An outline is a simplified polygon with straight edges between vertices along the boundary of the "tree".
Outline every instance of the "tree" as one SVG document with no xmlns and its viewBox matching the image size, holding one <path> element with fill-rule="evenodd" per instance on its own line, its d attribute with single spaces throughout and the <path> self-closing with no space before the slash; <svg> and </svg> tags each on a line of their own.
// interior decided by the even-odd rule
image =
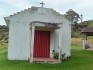
<svg viewBox="0 0 93 70">
<path fill-rule="evenodd" d="M 74 11 L 71 9 L 67 11 L 66 14 L 65 14 L 68 19 L 74 23 L 73 25 L 72 23 L 72 37 L 76 36 L 75 35 L 75 31 L 79 30 L 78 29 L 78 22 L 80 18 L 79 14 Z"/>
<path fill-rule="evenodd" d="M 71 9 L 67 11 L 66 14 L 65 14 L 68 19 L 74 23 L 77 23 L 78 22 L 80 17 L 78 13 L 77 13 Z"/>
</svg>

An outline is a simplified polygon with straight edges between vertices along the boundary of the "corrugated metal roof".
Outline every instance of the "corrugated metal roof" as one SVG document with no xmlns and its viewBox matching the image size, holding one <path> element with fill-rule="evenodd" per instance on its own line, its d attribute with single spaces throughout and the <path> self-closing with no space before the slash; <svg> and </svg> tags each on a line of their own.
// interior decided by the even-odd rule
<svg viewBox="0 0 93 70">
<path fill-rule="evenodd" d="M 81 30 L 82 33 L 89 32 L 93 32 L 93 27 L 89 27 L 87 28 L 83 28 L 82 32 Z"/>
<path fill-rule="evenodd" d="M 80 32 L 88 36 L 93 36 L 93 27 L 90 27 L 86 28 L 82 28 L 84 29 Z"/>
</svg>

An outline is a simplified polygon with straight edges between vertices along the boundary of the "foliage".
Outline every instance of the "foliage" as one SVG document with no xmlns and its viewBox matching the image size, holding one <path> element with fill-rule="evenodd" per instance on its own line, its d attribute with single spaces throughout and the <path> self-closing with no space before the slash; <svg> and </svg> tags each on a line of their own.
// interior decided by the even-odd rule
<svg viewBox="0 0 93 70">
<path fill-rule="evenodd" d="M 93 20 L 87 20 L 89 21 L 84 21 L 81 23 L 78 24 L 82 25 L 83 22 L 83 25 L 88 25 L 89 27 L 93 27 Z"/>
<path fill-rule="evenodd" d="M 66 17 L 73 22 L 76 23 L 78 22 L 80 17 L 78 13 L 77 13 L 71 9 L 66 12 Z"/>
<path fill-rule="evenodd" d="M 65 54 L 66 53 L 62 54 L 61 58 L 62 57 L 61 59 L 62 60 L 60 61 L 65 60 Z"/>
<path fill-rule="evenodd" d="M 56 50 L 52 50 L 53 54 L 52 52 L 53 56 L 54 54 L 53 58 L 58 59 L 59 55 L 58 57 L 59 53 L 57 52 L 54 51 Z"/>
<path fill-rule="evenodd" d="M 82 37 L 81 32 L 79 31 L 75 31 L 74 34 L 75 35 L 74 38 L 78 38 Z"/>
<path fill-rule="evenodd" d="M 70 9 L 65 13 L 67 14 L 65 14 L 68 19 L 74 23 L 73 25 L 72 23 L 71 31 L 72 29 L 72 33 L 71 33 L 73 38 L 74 34 L 75 36 L 74 32 L 78 30 L 78 22 L 80 18 L 79 14 L 74 11 L 71 9 Z"/>
<path fill-rule="evenodd" d="M 55 52 L 54 49 L 52 54 L 54 55 L 53 58 L 58 59 L 59 57 L 59 52 Z M 60 61 L 68 60 L 69 58 L 70 57 L 65 57 L 65 52 L 64 54 L 62 54 L 60 59 L 62 60 Z"/>
<path fill-rule="evenodd" d="M 8 34 L 9 34 L 8 30 L 9 30 L 7 26 L 3 25 L 4 26 L 0 25 L 0 42 L 6 41 L 7 43 L 8 39 Z"/>
</svg>

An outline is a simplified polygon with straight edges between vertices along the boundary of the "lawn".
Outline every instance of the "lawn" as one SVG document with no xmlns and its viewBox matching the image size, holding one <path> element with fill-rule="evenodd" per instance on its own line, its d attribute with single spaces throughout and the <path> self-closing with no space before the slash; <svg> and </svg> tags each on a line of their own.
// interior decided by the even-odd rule
<svg viewBox="0 0 93 70">
<path fill-rule="evenodd" d="M 87 51 L 83 50 L 81 46 L 72 46 L 72 52 L 71 50 L 72 55 L 70 60 L 66 61 L 61 62 L 63 63 L 57 64 L 34 64 L 36 63 L 32 64 L 31 64 L 27 61 L 11 61 L 7 60 L 7 47 L 4 47 L 0 49 L 0 70 L 93 70 L 93 51 Z M 6 46 L 5 44 L 4 46 Z"/>
</svg>

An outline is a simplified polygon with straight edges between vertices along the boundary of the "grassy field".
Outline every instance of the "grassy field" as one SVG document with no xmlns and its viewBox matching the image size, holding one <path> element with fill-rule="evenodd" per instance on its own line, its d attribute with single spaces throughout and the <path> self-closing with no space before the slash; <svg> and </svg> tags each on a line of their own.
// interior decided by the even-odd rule
<svg viewBox="0 0 93 70">
<path fill-rule="evenodd" d="M 82 45 L 83 41 L 82 42 L 83 38 L 81 37 L 79 38 L 73 38 L 71 39 L 72 45 Z M 88 42 L 89 44 L 93 44 L 93 36 L 88 36 Z"/>
<path fill-rule="evenodd" d="M 64 61 L 60 64 L 34 64 L 36 63 L 32 64 L 31 64 L 27 61 L 11 61 L 7 60 L 7 44 L 6 44 L 3 46 L 4 45 L 0 45 L 0 48 L 1 48 L 0 51 L 0 70 L 93 70 L 93 51 L 86 51 L 82 49 L 82 46 L 72 46 L 72 52 L 71 50 L 72 55 L 70 60 L 66 61 Z M 2 49 L 1 46 L 4 47 Z"/>
</svg>

